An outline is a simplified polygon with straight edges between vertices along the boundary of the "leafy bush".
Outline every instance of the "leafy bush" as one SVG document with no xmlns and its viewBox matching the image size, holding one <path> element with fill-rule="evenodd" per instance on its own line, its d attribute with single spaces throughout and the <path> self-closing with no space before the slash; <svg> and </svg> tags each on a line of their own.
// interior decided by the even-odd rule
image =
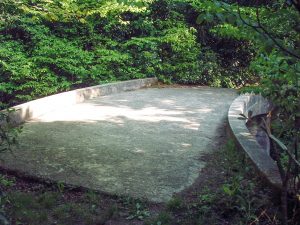
<svg viewBox="0 0 300 225">
<path fill-rule="evenodd" d="M 159 70 L 159 75 L 163 77 L 163 79 L 168 80 L 172 82 L 187 83 L 197 83 L 198 80 L 200 80 L 200 66 L 199 62 L 200 48 L 199 44 L 196 42 L 195 29 L 186 27 L 186 26 L 179 27 L 168 29 L 163 32 L 163 36 L 159 40 L 159 52 L 161 60 L 161 64 Z"/>
<path fill-rule="evenodd" d="M 17 137 L 21 131 L 22 130 L 22 126 L 16 127 L 13 125 L 10 118 L 10 113 L 14 112 L 12 111 L 14 110 L 8 110 L 6 111 L 0 111 L 0 153 L 1 153 L 5 151 L 11 151 L 13 145 L 17 144 Z M 0 191 L 1 193 L 1 189 Z M 1 195 L 0 197 L 1 199 Z"/>
<path fill-rule="evenodd" d="M 138 78 L 142 78 L 145 76 L 140 73 L 138 69 L 132 66 L 132 58 L 130 54 L 124 53 L 117 50 L 112 50 L 100 48 L 95 50 L 96 64 L 93 68 L 93 77 L 100 81 L 101 80 L 111 81 L 114 80 L 125 80 Z"/>
<path fill-rule="evenodd" d="M 1 65 L 0 89 L 1 95 L 0 100 L 11 105 L 80 86 L 95 84 L 112 81 L 157 76 L 163 81 L 190 84 L 198 84 L 233 87 L 248 82 L 243 73 L 249 74 L 246 69 L 240 69 L 241 62 L 238 66 L 232 66 L 236 61 L 243 62 L 239 59 L 248 54 L 245 49 L 239 54 L 229 53 L 229 55 L 239 55 L 230 62 L 224 63 L 224 57 L 229 58 L 227 53 L 233 45 L 217 50 L 216 46 L 207 44 L 201 37 L 214 35 L 214 39 L 225 41 L 225 36 L 231 29 L 221 28 L 221 23 L 224 19 L 229 21 L 230 14 L 220 10 L 220 5 L 210 1 L 193 1 L 185 0 L 168 1 L 141 0 L 131 1 L 97 1 L 91 0 L 83 2 L 75 1 L 33 1 L 23 0 L 18 2 L 5 0 L 0 5 L 2 13 L 0 33 L 1 51 L 0 55 Z M 199 27 L 199 23 L 204 7 L 209 7 L 202 22 L 216 25 L 210 26 L 204 33 Z M 240 43 L 240 38 L 233 35 L 231 43 Z M 214 21 L 211 21 L 209 14 L 213 17 Z M 194 16 L 189 16 L 190 11 Z"/>
<path fill-rule="evenodd" d="M 142 38 L 133 38 L 130 40 L 124 43 L 123 47 L 125 52 L 126 51 L 132 56 L 133 64 L 132 66 L 135 68 L 139 68 L 141 74 L 142 74 L 147 77 L 151 77 L 156 76 L 156 75 L 158 71 L 158 66 L 160 63 L 160 58 L 158 54 L 158 39 L 153 37 L 144 37 Z"/>
<path fill-rule="evenodd" d="M 38 43 L 35 47 L 32 53 L 32 59 L 38 67 L 46 68 L 51 71 L 60 76 L 65 80 L 68 81 L 63 84 L 67 87 L 72 84 L 82 83 L 88 80 L 89 76 L 89 68 L 92 63 L 93 59 L 93 54 L 89 52 L 82 50 L 76 43 L 54 37 L 49 36 Z"/>
<path fill-rule="evenodd" d="M 61 87 L 61 83 L 58 77 L 55 76 L 51 71 L 46 68 L 39 67 L 34 63 L 33 59 L 26 55 L 24 48 L 19 42 L 13 41 L 9 41 L 7 42 L 3 42 L 0 48 L 0 71 L 1 75 L 0 80 L 0 91 L 1 95 L 0 100 L 1 102 L 13 104 L 22 101 L 27 101 L 39 96 L 48 95 L 57 92 Z"/>
</svg>

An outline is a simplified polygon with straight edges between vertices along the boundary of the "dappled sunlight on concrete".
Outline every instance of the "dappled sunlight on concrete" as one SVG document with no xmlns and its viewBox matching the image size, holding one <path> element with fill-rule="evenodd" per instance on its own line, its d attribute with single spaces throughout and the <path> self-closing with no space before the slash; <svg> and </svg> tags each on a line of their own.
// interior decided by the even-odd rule
<svg viewBox="0 0 300 225">
<path fill-rule="evenodd" d="M 209 113 L 213 111 L 213 109 L 211 108 L 200 108 L 202 109 L 198 109 L 195 111 L 202 113 Z"/>
<path fill-rule="evenodd" d="M 145 197 L 151 200 L 160 202 L 170 200 L 174 192 L 179 192 L 194 182 L 206 162 L 199 160 L 203 154 L 209 153 L 218 135 L 218 129 L 223 128 L 229 106 L 236 95 L 234 91 L 225 89 L 193 88 L 183 88 L 177 89 L 167 88 L 165 89 L 147 89 L 96 98 L 82 103 L 55 110 L 26 123 L 20 137 L 19 151 L 15 158 L 9 154 L 5 155 L 4 162 L 17 169 L 52 180 L 66 182 L 72 185 L 90 188 L 114 194 L 129 195 L 135 197 Z"/>
<path fill-rule="evenodd" d="M 94 123 L 104 121 L 114 123 L 123 126 L 126 120 L 141 121 L 152 123 L 165 122 L 175 122 L 180 123 L 182 128 L 186 129 L 197 130 L 201 124 L 197 117 L 200 111 L 203 117 L 206 113 L 210 113 L 215 110 L 210 105 L 203 105 L 202 108 L 193 108 L 185 106 L 186 103 L 179 105 L 177 105 L 175 100 L 169 99 L 158 99 L 161 105 L 158 107 L 151 106 L 151 101 L 143 107 L 133 107 L 129 104 L 125 105 L 130 101 L 122 99 L 124 100 L 116 100 L 112 103 L 90 101 L 60 109 L 49 113 L 32 120 L 32 122 L 44 122 L 48 123 L 53 122 L 73 122 Z"/>
<path fill-rule="evenodd" d="M 84 122 L 103 121 L 107 121 L 114 122 L 114 118 L 126 118 L 132 120 L 144 121 L 155 122 L 163 121 L 180 122 L 191 122 L 184 118 L 177 117 L 178 115 L 182 115 L 185 113 L 178 111 L 165 109 L 161 109 L 153 107 L 149 107 L 138 110 L 129 108 L 130 107 L 118 106 L 114 107 L 110 106 L 92 105 L 94 104 L 85 103 L 83 104 L 79 104 L 65 110 L 61 110 L 49 113 L 34 120 L 34 121 L 43 122 L 68 121 L 79 121 Z"/>
<path fill-rule="evenodd" d="M 170 100 L 166 99 L 168 100 L 163 100 L 160 102 L 167 104 L 174 104 L 176 102 L 174 100 Z"/>
</svg>

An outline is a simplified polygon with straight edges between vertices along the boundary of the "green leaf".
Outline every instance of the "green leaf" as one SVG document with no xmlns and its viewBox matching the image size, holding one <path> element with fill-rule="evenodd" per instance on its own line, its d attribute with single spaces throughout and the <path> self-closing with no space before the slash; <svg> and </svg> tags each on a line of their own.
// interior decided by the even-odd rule
<svg viewBox="0 0 300 225">
<path fill-rule="evenodd" d="M 213 22 L 214 18 L 214 15 L 213 15 L 209 13 L 208 12 L 205 16 L 205 20 L 210 23 Z"/>
<path fill-rule="evenodd" d="M 197 17 L 196 22 L 196 23 L 200 25 L 204 23 L 205 21 L 205 15 L 201 15 L 201 14 Z"/>
<path fill-rule="evenodd" d="M 269 134 L 269 137 L 277 143 L 281 148 L 283 150 L 287 151 L 288 149 L 285 144 L 273 135 L 271 134 Z"/>
</svg>

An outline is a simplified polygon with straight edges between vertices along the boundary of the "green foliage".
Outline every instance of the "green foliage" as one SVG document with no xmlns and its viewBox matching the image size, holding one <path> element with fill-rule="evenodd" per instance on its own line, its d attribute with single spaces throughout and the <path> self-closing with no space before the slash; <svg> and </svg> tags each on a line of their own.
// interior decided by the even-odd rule
<svg viewBox="0 0 300 225">
<path fill-rule="evenodd" d="M 3 187 L 9 187 L 14 186 L 15 182 L 15 179 L 10 179 L 3 175 L 0 175 L 0 186 Z"/>
<path fill-rule="evenodd" d="M 118 209 L 116 205 L 108 201 L 99 206 L 91 203 L 93 202 L 86 199 L 85 195 L 74 195 L 74 193 L 65 191 L 63 192 L 47 191 L 43 189 L 36 191 L 29 190 L 23 191 L 12 189 L 10 190 L 5 198 L 1 196 L 1 205 L 0 214 L 5 211 L 12 224 L 30 224 L 34 225 L 59 224 L 104 224 L 112 218 L 118 213 Z M 5 204 L 7 206 L 5 210 L 4 209 Z M 0 220 L 2 220 L 1 215 Z"/>
<path fill-rule="evenodd" d="M 26 101 L 40 96 L 47 95 L 51 94 L 63 89 L 64 85 L 59 77 L 55 76 L 55 74 L 48 68 L 44 67 L 40 67 L 35 63 L 33 58 L 31 58 L 25 53 L 25 49 L 19 42 L 13 41 L 4 41 L 0 47 L 0 70 L 1 74 L 0 81 L 0 90 L 1 94 L 0 101 L 6 103 L 14 104 L 20 101 Z"/>
<path fill-rule="evenodd" d="M 59 199 L 59 194 L 50 192 L 46 192 L 42 194 L 43 195 L 38 196 L 37 201 L 41 206 L 47 209 L 51 209 L 51 208 L 55 207 L 56 204 Z"/>
<path fill-rule="evenodd" d="M 113 50 L 101 48 L 96 48 L 94 52 L 97 64 L 92 67 L 92 78 L 95 80 L 102 81 L 125 80 L 137 78 L 142 78 L 145 76 L 139 72 L 138 68 L 136 68 L 132 65 L 133 63 L 132 57 L 130 54 L 118 51 L 119 50 Z"/>
<path fill-rule="evenodd" d="M 15 111 L 13 110 L 9 110 L 5 111 L 0 111 L 0 153 L 7 150 L 11 151 L 13 146 L 13 145 L 17 144 L 17 138 L 22 129 L 22 127 L 15 127 L 13 123 L 12 124 L 10 114 Z"/>
<path fill-rule="evenodd" d="M 300 71 L 299 67 L 300 53 L 299 42 L 300 38 L 299 27 L 300 16 L 299 9 L 288 4 L 284 1 L 273 1 L 267 5 L 261 4 L 254 4 L 253 6 L 243 7 L 233 4 L 229 4 L 219 1 L 193 1 L 193 4 L 200 14 L 197 20 L 199 24 L 207 26 L 210 33 L 214 36 L 219 36 L 232 39 L 241 40 L 251 46 L 254 54 L 249 59 L 247 67 L 251 73 L 256 74 L 260 79 L 259 85 L 255 85 L 253 89 L 248 87 L 247 91 L 259 92 L 273 103 L 273 108 L 269 114 L 268 120 L 272 122 L 266 126 L 272 144 L 271 154 L 276 161 L 282 178 L 283 191 L 282 195 L 283 215 L 283 224 L 287 224 L 288 218 L 287 204 L 288 200 L 284 191 L 287 192 L 288 186 L 299 182 L 299 150 L 300 112 Z M 294 200 L 299 194 L 299 185 L 294 185 Z M 235 192 L 235 188 L 225 187 L 224 191 L 226 191 L 229 195 Z M 204 6 L 208 9 L 204 11 Z"/>
<path fill-rule="evenodd" d="M 177 196 L 173 197 L 167 204 L 167 208 L 170 210 L 177 210 L 181 208 L 183 204 L 183 202 L 181 198 Z"/>
<path fill-rule="evenodd" d="M 133 38 L 124 43 L 123 47 L 125 52 L 126 51 L 130 54 L 132 58 L 133 64 L 132 66 L 135 68 L 139 68 L 139 73 L 141 74 L 141 78 L 145 77 L 153 77 L 158 73 L 160 66 L 159 67 L 160 62 L 160 58 L 158 52 L 159 47 L 158 46 L 158 38 L 150 37 L 144 37 L 142 38 Z"/>
<path fill-rule="evenodd" d="M 148 225 L 167 225 L 171 224 L 172 219 L 171 215 L 167 212 L 163 211 L 164 212 L 160 212 L 157 217 L 151 220 L 146 222 L 145 224 Z"/>
<path fill-rule="evenodd" d="M 299 111 L 299 101 L 300 93 L 298 87 L 298 81 L 300 77 L 300 72 L 298 67 L 300 66 L 300 62 L 293 62 L 290 58 L 282 56 L 279 52 L 274 51 L 268 55 L 260 55 L 252 64 L 252 69 L 259 74 L 262 78 L 262 86 L 261 86 L 263 94 L 268 97 L 271 101 L 285 113 L 294 114 Z"/>
<path fill-rule="evenodd" d="M 86 51 L 80 49 L 80 47 L 73 43 L 66 40 L 48 37 L 38 43 L 35 47 L 34 51 L 32 52 L 33 60 L 40 68 L 46 68 L 56 74 L 58 74 L 66 79 L 70 82 L 65 84 L 66 86 L 72 84 L 81 83 L 88 79 L 89 74 L 88 67 L 91 63 L 94 56 Z"/>
<path fill-rule="evenodd" d="M 218 224 L 224 218 L 230 218 L 230 224 L 246 224 L 257 223 L 258 224 L 266 222 L 273 224 L 279 224 L 278 220 L 275 215 L 272 219 L 268 214 L 267 205 L 269 200 L 268 197 L 264 191 L 257 191 L 261 188 L 258 182 L 254 178 L 254 169 L 246 165 L 242 156 L 236 148 L 232 140 L 230 140 L 222 151 L 222 157 L 225 162 L 220 165 L 223 169 L 225 178 L 224 183 L 220 185 L 216 191 L 212 192 L 209 187 L 204 189 L 201 193 L 198 201 L 195 205 L 199 211 L 199 220 L 200 224 Z"/>
<path fill-rule="evenodd" d="M 143 220 L 148 217 L 150 216 L 150 212 L 144 207 L 143 206 L 141 203 L 137 202 L 135 205 L 135 209 L 129 214 L 131 215 L 126 218 L 129 220 L 136 219 Z"/>
<path fill-rule="evenodd" d="M 57 184 L 57 188 L 60 193 L 63 193 L 65 189 L 65 184 L 62 182 L 58 182 Z"/>
<path fill-rule="evenodd" d="M 96 84 L 118 80 L 123 80 L 156 76 L 166 82 L 176 82 L 188 84 L 198 84 L 233 87 L 246 83 L 249 79 L 245 69 L 238 70 L 233 62 L 224 63 L 223 52 L 219 52 L 214 45 L 215 41 L 207 42 L 202 38 L 213 35 L 222 41 L 232 37 L 233 43 L 239 43 L 242 37 L 238 37 L 242 29 L 237 28 L 238 23 L 234 22 L 236 18 L 236 6 L 234 17 L 228 11 L 232 5 L 218 3 L 218 1 L 190 1 L 184 0 L 168 1 L 141 0 L 129 1 L 93 1 L 46 0 L 31 1 L 27 0 L 13 1 L 4 0 L 0 4 L 0 93 L 0 100 L 11 105 L 81 86 Z M 224 46 L 222 51 L 227 51 L 231 46 Z M 248 54 L 247 50 L 243 50 L 239 55 Z M 201 30 L 200 25 L 210 29 Z M 235 34 L 229 37 L 233 30 L 236 30 Z M 226 5 L 227 10 L 222 9 Z"/>
<path fill-rule="evenodd" d="M 162 62 L 159 69 L 159 74 L 165 78 L 173 82 L 186 83 L 196 83 L 201 80 L 200 65 L 198 58 L 200 54 L 200 47 L 196 41 L 195 29 L 183 26 L 180 27 L 168 29 L 163 32 L 163 36 L 159 39 L 160 51 L 160 56 Z"/>
</svg>

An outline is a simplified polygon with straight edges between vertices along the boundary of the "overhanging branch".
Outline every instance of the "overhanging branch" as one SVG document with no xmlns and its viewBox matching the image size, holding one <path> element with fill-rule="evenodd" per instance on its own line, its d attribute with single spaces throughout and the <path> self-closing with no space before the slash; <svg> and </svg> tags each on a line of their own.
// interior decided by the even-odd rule
<svg viewBox="0 0 300 225">
<path fill-rule="evenodd" d="M 269 39 L 272 40 L 275 45 L 282 51 L 294 57 L 295 58 L 300 59 L 300 56 L 298 55 L 286 48 L 278 42 L 272 33 L 270 32 L 262 25 L 259 14 L 259 8 L 257 5 L 256 10 L 256 23 L 251 23 L 246 21 L 241 14 L 240 6 L 238 3 L 238 13 L 239 17 L 244 24 L 250 27 L 260 34 Z M 299 7 L 300 5 L 300 0 L 299 1 Z"/>
</svg>

